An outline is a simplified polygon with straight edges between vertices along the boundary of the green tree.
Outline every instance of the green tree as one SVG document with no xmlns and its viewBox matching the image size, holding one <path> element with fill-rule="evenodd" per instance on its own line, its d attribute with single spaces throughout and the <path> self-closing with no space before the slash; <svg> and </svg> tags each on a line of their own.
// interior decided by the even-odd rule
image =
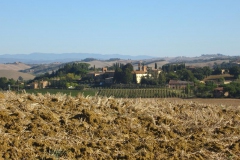
<svg viewBox="0 0 240 160">
<path fill-rule="evenodd" d="M 184 63 L 181 63 L 177 64 L 166 64 L 162 66 L 162 70 L 166 72 L 172 72 L 180 70 L 185 69 L 185 64 Z"/>
<path fill-rule="evenodd" d="M 133 71 L 133 67 L 131 63 L 128 63 L 122 67 L 122 69 L 124 72 L 127 68 L 129 71 Z"/>
<path fill-rule="evenodd" d="M 198 80 L 202 80 L 206 77 L 201 73 L 194 73 L 194 77 Z"/>
<path fill-rule="evenodd" d="M 166 80 L 167 82 L 171 80 L 177 80 L 178 79 L 178 75 L 174 72 L 170 72 L 166 74 Z"/>
<path fill-rule="evenodd" d="M 158 76 L 159 76 L 158 72 L 157 72 L 153 70 L 149 70 L 148 73 L 148 77 L 150 78 L 149 74 L 150 76 L 151 74 L 151 78 L 157 81 L 158 81 Z"/>
<path fill-rule="evenodd" d="M 193 73 L 189 70 L 185 69 L 181 69 L 183 70 L 179 70 L 177 73 L 180 79 L 184 81 L 194 81 L 194 77 Z"/>
<path fill-rule="evenodd" d="M 205 77 L 204 73 L 204 69 L 199 67 L 200 68 L 195 68 L 192 72 L 195 78 L 199 80 L 203 80 Z"/>
<path fill-rule="evenodd" d="M 225 79 L 223 78 L 225 77 L 220 77 L 222 78 L 217 79 L 217 82 L 220 84 L 224 84 Z"/>
<path fill-rule="evenodd" d="M 8 79 L 8 84 L 11 85 L 15 85 L 16 83 L 16 81 L 12 78 L 10 79 Z"/>
<path fill-rule="evenodd" d="M 126 83 L 127 84 L 133 82 L 133 76 L 132 71 L 128 68 L 126 68 L 123 73 L 122 83 Z"/>
<path fill-rule="evenodd" d="M 21 76 L 19 76 L 18 79 L 19 81 L 23 81 L 23 77 Z"/>
<path fill-rule="evenodd" d="M 211 75 L 212 74 L 212 70 L 209 68 L 211 67 L 205 66 L 203 68 L 203 73 L 206 77 Z"/>
<path fill-rule="evenodd" d="M 66 78 L 67 81 L 71 81 L 74 80 L 74 73 L 67 73 Z"/>
<path fill-rule="evenodd" d="M 114 81 L 118 83 L 127 83 L 125 84 L 133 82 L 133 73 L 132 75 L 133 68 L 132 64 L 128 63 L 127 64 L 123 66 L 120 63 L 120 67 L 117 67 L 115 70 L 114 77 Z"/>
<path fill-rule="evenodd" d="M 67 88 L 67 81 L 65 80 L 59 80 L 57 85 L 59 89 L 60 88 Z"/>
<path fill-rule="evenodd" d="M 203 83 L 195 83 L 196 88 L 195 93 L 197 96 L 204 97 L 202 96 L 206 93 L 204 92 L 208 92 L 205 90 L 205 84 Z"/>
<path fill-rule="evenodd" d="M 115 70 L 114 75 L 114 82 L 119 83 L 123 82 L 122 81 L 123 76 L 123 72 L 121 68 L 117 67 Z"/>
<path fill-rule="evenodd" d="M 8 79 L 5 77 L 0 77 L 0 88 L 2 89 L 6 89 L 8 85 L 7 82 L 8 84 Z"/>
<path fill-rule="evenodd" d="M 212 92 L 217 86 L 217 84 L 216 84 L 212 81 L 206 81 L 205 84 L 205 90 L 210 91 Z"/>
<path fill-rule="evenodd" d="M 157 85 L 158 83 L 159 82 L 155 79 L 151 77 L 147 76 L 146 77 L 142 77 L 141 80 L 140 84 L 141 83 L 142 84 L 153 85 Z"/>
<path fill-rule="evenodd" d="M 234 66 L 230 68 L 229 69 L 229 74 L 234 76 L 234 78 L 239 78 L 240 72 L 240 67 L 238 66 Z"/>
<path fill-rule="evenodd" d="M 185 88 L 185 94 L 189 95 L 190 93 L 190 85 L 188 83 L 187 86 Z"/>
<path fill-rule="evenodd" d="M 216 67 L 212 73 L 212 74 L 217 75 L 222 74 L 222 69 L 220 67 Z"/>
<path fill-rule="evenodd" d="M 224 90 L 229 92 L 229 96 L 232 97 L 239 98 L 240 96 L 240 83 L 238 82 L 230 82 L 232 83 L 223 85 L 224 89 Z"/>
<path fill-rule="evenodd" d="M 166 77 L 164 72 L 162 72 L 159 74 L 158 81 L 159 85 L 160 85 L 164 86 L 166 83 Z"/>
<path fill-rule="evenodd" d="M 195 86 L 196 88 L 194 92 L 196 95 L 196 96 L 201 97 L 211 97 L 214 90 L 217 86 L 217 84 L 216 84 L 212 81 L 206 81 L 204 85 L 204 83 L 195 83 Z"/>
</svg>

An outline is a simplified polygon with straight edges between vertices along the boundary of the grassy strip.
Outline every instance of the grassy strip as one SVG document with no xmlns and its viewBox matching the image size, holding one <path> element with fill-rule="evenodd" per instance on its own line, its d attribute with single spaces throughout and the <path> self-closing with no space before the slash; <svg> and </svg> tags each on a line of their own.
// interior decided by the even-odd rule
<svg viewBox="0 0 240 160">
<path fill-rule="evenodd" d="M 26 90 L 26 92 L 31 94 L 33 93 L 35 94 L 40 93 L 44 94 L 48 93 L 53 94 L 61 93 L 73 96 L 77 96 L 79 94 L 83 94 L 85 96 L 95 96 L 95 95 L 97 91 L 98 90 L 71 90 L 67 89 L 69 90 L 65 89 L 30 89 Z"/>
<path fill-rule="evenodd" d="M 222 74 L 220 75 L 211 75 L 205 78 L 203 81 L 210 80 L 216 80 L 222 78 L 226 79 L 224 80 L 229 79 L 234 80 L 234 76 L 229 74 Z"/>
</svg>

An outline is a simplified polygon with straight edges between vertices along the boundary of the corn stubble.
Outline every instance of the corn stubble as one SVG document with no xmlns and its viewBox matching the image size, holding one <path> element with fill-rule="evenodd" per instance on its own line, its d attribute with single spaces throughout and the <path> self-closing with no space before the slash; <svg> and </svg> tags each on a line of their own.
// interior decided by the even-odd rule
<svg viewBox="0 0 240 160">
<path fill-rule="evenodd" d="M 0 159 L 239 159 L 240 155 L 240 107 L 210 105 L 188 102 L 183 100 L 171 101 L 167 99 L 116 99 L 112 97 L 85 97 L 81 95 L 74 97 L 61 94 L 52 95 L 48 94 L 43 95 L 17 94 L 10 92 L 0 94 Z"/>
</svg>

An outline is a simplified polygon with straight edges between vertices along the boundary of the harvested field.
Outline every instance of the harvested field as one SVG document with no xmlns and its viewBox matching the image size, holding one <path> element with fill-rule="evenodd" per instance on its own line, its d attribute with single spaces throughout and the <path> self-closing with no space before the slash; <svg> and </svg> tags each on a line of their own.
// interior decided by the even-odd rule
<svg viewBox="0 0 240 160">
<path fill-rule="evenodd" d="M 118 99 L 103 97 L 85 97 L 81 95 L 74 97 L 61 94 L 52 95 L 48 94 L 43 95 L 19 94 L 9 93 L 0 93 L 0 159 L 33 159 L 219 159 L 239 159 L 240 155 L 240 107 L 238 106 L 209 104 L 177 99 L 139 99 Z"/>
</svg>

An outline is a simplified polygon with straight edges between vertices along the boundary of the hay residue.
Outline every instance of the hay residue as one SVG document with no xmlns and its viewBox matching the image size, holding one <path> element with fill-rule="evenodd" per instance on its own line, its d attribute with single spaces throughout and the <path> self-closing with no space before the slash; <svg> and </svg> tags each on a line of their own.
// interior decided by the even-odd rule
<svg viewBox="0 0 240 160">
<path fill-rule="evenodd" d="M 1 102 L 0 107 L 0 159 L 109 159 L 238 159 L 240 156 L 240 108 L 236 107 L 212 105 L 203 105 L 196 103 L 191 103 L 183 100 L 173 101 L 169 101 L 166 99 L 154 99 L 150 100 L 136 99 L 118 99 L 103 97 L 85 97 L 81 95 L 77 97 L 71 97 L 59 94 L 58 95 L 42 94 L 37 95 L 6 93 L 0 93 Z"/>
</svg>

